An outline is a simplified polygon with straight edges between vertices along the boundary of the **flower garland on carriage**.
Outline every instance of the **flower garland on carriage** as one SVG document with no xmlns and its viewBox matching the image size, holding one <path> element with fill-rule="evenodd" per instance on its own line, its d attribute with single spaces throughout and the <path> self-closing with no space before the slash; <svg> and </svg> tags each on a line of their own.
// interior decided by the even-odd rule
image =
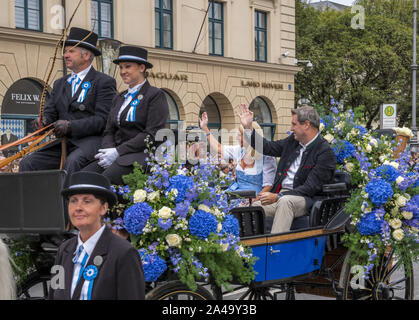
<svg viewBox="0 0 419 320">
<path fill-rule="evenodd" d="M 332 100 L 331 114 L 322 116 L 321 123 L 322 136 L 329 141 L 335 153 L 337 160 L 337 170 L 350 173 L 352 189 L 349 197 L 344 209 L 351 214 L 350 229 L 343 237 L 344 244 L 353 252 L 352 261 L 353 265 L 363 265 L 363 278 L 368 279 L 375 265 L 379 264 L 379 258 L 391 248 L 398 259 L 402 259 L 405 266 L 409 266 L 411 262 L 419 257 L 419 168 L 417 163 L 409 163 L 409 155 L 407 151 L 402 152 L 401 140 L 385 135 L 378 137 L 376 132 L 367 130 L 361 121 L 362 107 L 354 110 L 339 111 L 339 104 Z M 409 128 L 393 128 L 398 137 L 402 136 L 409 138 L 413 135 Z"/>
<path fill-rule="evenodd" d="M 229 200 L 224 188 L 232 182 L 232 176 L 222 174 L 216 162 L 210 161 L 187 167 L 170 154 L 169 147 L 163 147 L 162 158 L 155 157 L 155 148 L 149 146 L 147 164 L 150 169 L 147 174 L 141 166 L 135 165 L 133 173 L 123 177 L 125 186 L 113 186 L 115 192 L 124 200 L 119 202 L 106 222 L 114 229 L 125 229 L 129 234 L 131 243 L 138 249 L 142 260 L 146 282 L 151 283 L 169 278 L 174 275 L 192 290 L 196 290 L 198 282 L 210 282 L 222 287 L 229 289 L 232 282 L 249 284 L 255 275 L 253 268 L 256 258 L 252 256 L 251 250 L 240 242 L 238 221 L 229 211 L 238 204 L 238 200 Z"/>
</svg>

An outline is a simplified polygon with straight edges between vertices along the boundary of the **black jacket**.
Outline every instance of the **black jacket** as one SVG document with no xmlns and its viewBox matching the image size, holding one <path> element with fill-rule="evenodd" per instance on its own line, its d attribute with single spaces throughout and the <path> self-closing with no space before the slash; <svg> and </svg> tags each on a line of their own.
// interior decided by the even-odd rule
<svg viewBox="0 0 419 320">
<path fill-rule="evenodd" d="M 147 136 L 153 141 L 158 130 L 165 128 L 169 113 L 168 104 L 164 93 L 161 89 L 151 86 L 147 80 L 137 95 L 133 97 L 132 101 L 142 96 L 139 103 L 136 108 L 135 117 L 135 121 L 126 121 L 127 115 L 130 109 L 130 104 L 123 110 L 120 116 L 120 125 L 117 121 L 117 116 L 119 111 L 125 100 L 124 96 L 127 92 L 127 90 L 116 96 L 112 104 L 113 106 L 108 118 L 107 123 L 102 142 L 102 148 L 111 148 L 116 147 L 119 156 L 115 161 L 120 165 L 125 166 L 129 166 L 136 162 L 143 165 L 146 155 L 144 151 L 147 145 L 145 140 Z"/>
<path fill-rule="evenodd" d="M 97 71 L 92 67 L 87 74 L 72 98 L 71 93 L 71 86 L 67 81 L 71 75 L 65 76 L 55 81 L 51 95 L 45 107 L 43 115 L 47 125 L 58 120 L 70 120 L 71 135 L 68 137 L 70 142 L 82 149 L 87 157 L 93 158 L 99 148 L 109 112 L 112 105 L 112 101 L 116 94 L 116 80 L 103 73 Z M 82 85 L 88 81 L 92 84 L 82 104 L 77 101 L 82 90 Z M 58 142 L 50 144 L 54 146 Z"/>
<path fill-rule="evenodd" d="M 96 256 L 102 256 L 103 262 L 98 267 L 98 274 L 93 283 L 92 294 L 92 300 L 141 300 L 145 299 L 145 283 L 141 261 L 138 251 L 127 241 L 116 235 L 114 235 L 110 229 L 105 228 L 85 266 L 94 265 L 93 261 Z M 49 299 L 54 300 L 79 300 L 84 280 L 83 276 L 79 281 L 74 291 L 72 299 L 70 296 L 74 264 L 72 261 L 74 252 L 77 248 L 78 238 L 74 237 L 64 242 L 60 247 L 56 256 L 55 265 L 63 266 L 65 273 L 65 285 L 64 289 L 50 289 L 49 295 Z"/>
<path fill-rule="evenodd" d="M 303 196 L 306 200 L 306 206 L 308 210 L 312 205 L 314 196 L 322 191 L 322 185 L 328 183 L 332 180 L 336 166 L 336 158 L 334 153 L 328 142 L 320 135 L 306 148 L 302 157 L 300 166 L 294 177 L 293 186 L 293 190 L 285 192 L 282 194 Z M 263 154 L 276 157 L 280 157 L 274 182 L 272 192 L 278 193 L 280 191 L 282 182 L 285 178 L 288 170 L 299 154 L 300 146 L 299 141 L 296 140 L 293 134 L 284 139 L 275 141 L 269 141 L 263 138 Z M 253 130 L 251 138 L 252 146 L 255 147 L 255 141 L 260 141 L 261 137 L 255 138 L 255 131 Z"/>
</svg>

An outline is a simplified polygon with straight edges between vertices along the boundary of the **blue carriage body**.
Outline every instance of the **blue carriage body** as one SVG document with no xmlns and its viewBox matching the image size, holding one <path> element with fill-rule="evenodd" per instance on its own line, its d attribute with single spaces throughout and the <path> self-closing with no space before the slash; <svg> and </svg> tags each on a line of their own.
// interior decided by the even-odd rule
<svg viewBox="0 0 419 320">
<path fill-rule="evenodd" d="M 319 269 L 321 265 L 326 244 L 327 236 L 320 236 L 311 238 L 301 239 L 293 241 L 276 243 L 267 243 L 263 245 L 252 246 L 254 256 L 258 257 L 254 268 L 257 273 L 255 279 L 256 282 L 285 279 L 306 274 Z"/>
</svg>

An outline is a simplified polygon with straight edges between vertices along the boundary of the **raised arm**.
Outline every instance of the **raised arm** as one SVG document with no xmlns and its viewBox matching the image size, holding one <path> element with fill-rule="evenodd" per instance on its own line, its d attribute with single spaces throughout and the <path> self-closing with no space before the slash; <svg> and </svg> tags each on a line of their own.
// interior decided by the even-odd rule
<svg viewBox="0 0 419 320">
<path fill-rule="evenodd" d="M 208 126 L 208 116 L 206 112 L 204 112 L 199 120 L 200 120 L 200 126 L 206 135 L 207 140 L 210 145 L 212 151 L 213 150 L 217 150 L 218 155 L 221 156 L 223 152 L 222 146 L 218 141 L 218 140 L 211 135 Z"/>
</svg>

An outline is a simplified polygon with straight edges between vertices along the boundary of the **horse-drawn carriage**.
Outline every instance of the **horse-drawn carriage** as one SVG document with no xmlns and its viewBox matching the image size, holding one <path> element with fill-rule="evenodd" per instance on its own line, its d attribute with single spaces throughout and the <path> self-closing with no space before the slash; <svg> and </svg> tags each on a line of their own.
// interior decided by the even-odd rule
<svg viewBox="0 0 419 320">
<path fill-rule="evenodd" d="M 348 223 L 350 215 L 344 209 L 344 204 L 348 196 L 348 178 L 344 173 L 336 176 L 335 183 L 324 186 L 323 192 L 318 198 L 309 214 L 294 220 L 290 233 L 269 234 L 271 220 L 265 217 L 262 207 L 251 206 L 234 208 L 231 212 L 239 221 L 241 242 L 252 248 L 254 256 L 259 257 L 255 265 L 256 277 L 248 286 L 233 282 L 233 292 L 237 293 L 238 299 L 278 299 L 283 292 L 286 299 L 295 299 L 295 292 L 301 292 L 341 299 L 413 299 L 413 268 L 395 257 L 391 248 L 380 258 L 380 263 L 373 268 L 368 279 L 363 279 L 363 266 L 353 265 L 352 253 L 341 244 L 340 238 L 343 233 L 350 232 L 351 227 Z M 0 233 L 14 234 L 19 233 L 29 234 L 32 239 L 30 243 L 35 261 L 35 270 L 20 283 L 18 290 L 18 299 L 47 298 L 52 265 L 57 248 L 61 242 L 75 234 L 65 231 L 65 206 L 60 193 L 65 177 L 65 172 L 56 170 L 31 173 L 12 173 L 0 175 L 0 194 L 1 200 Z M 221 299 L 231 297 L 231 291 L 227 292 L 218 286 L 213 281 L 199 282 L 196 290 L 192 290 L 170 273 L 166 273 L 164 279 L 147 285 L 147 299 L 193 299 Z M 254 194 L 250 192 L 238 192 L 232 196 L 253 198 Z"/>
</svg>

